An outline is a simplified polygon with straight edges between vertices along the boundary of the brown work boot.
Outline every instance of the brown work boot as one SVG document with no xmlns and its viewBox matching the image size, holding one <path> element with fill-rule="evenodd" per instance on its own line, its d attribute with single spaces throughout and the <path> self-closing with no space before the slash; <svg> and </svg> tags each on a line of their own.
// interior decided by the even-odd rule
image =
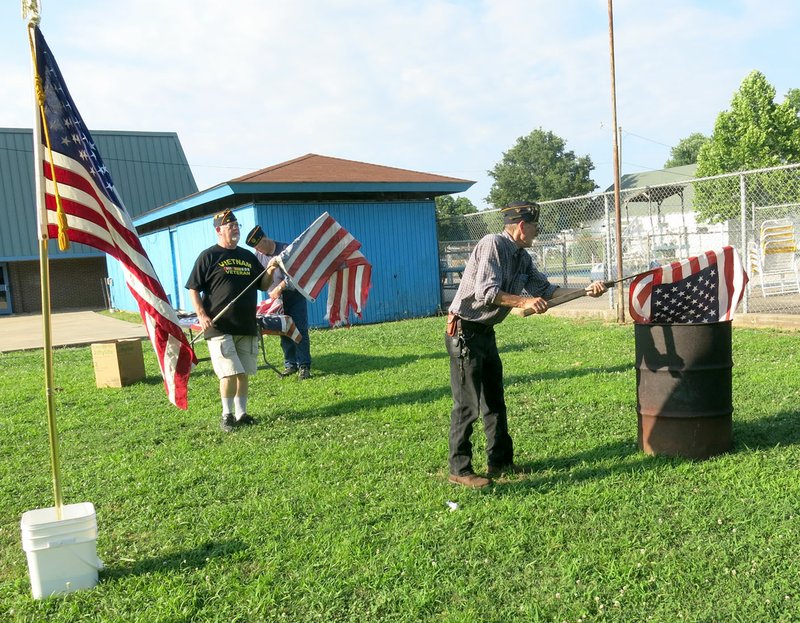
<svg viewBox="0 0 800 623">
<path fill-rule="evenodd" d="M 482 488 L 490 485 L 492 481 L 489 479 L 478 475 L 474 473 L 467 473 L 469 474 L 459 475 L 450 474 L 449 478 L 449 482 L 465 486 L 471 488 Z"/>
</svg>

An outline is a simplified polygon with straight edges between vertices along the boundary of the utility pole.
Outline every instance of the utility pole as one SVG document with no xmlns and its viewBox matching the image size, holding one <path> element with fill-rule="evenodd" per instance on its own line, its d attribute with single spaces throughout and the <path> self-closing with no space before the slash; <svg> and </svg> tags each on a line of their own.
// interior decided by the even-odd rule
<svg viewBox="0 0 800 623">
<path fill-rule="evenodd" d="M 613 22 L 613 0 L 608 0 L 611 80 L 612 112 L 612 126 L 614 130 L 613 161 L 615 217 L 615 229 L 617 264 L 616 280 L 620 280 L 623 278 L 621 226 L 620 186 L 620 159 L 619 134 L 621 130 L 617 123 L 614 41 Z M 625 323 L 624 298 L 623 288 L 620 284 L 616 289 L 617 311 L 617 319 L 619 323 Z"/>
</svg>

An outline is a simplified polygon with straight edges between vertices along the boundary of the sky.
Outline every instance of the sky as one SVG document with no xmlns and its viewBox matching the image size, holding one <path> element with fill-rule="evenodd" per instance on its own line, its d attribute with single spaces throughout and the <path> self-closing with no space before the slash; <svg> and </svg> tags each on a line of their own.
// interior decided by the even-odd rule
<svg viewBox="0 0 800 623">
<path fill-rule="evenodd" d="M 92 0 L 43 0 L 40 27 L 58 63 L 71 94 L 90 130 L 176 131 L 200 189 L 310 153 L 420 171 L 476 181 L 464 195 L 482 210 L 493 181 L 488 174 L 518 139 L 539 128 L 557 134 L 577 157 L 589 156 L 595 166 L 592 176 L 601 191 L 613 183 L 613 127 L 608 0 L 181 0 L 127 0 L 123 3 Z M 675 144 L 695 131 L 710 135 L 718 113 L 726 110 L 744 78 L 753 70 L 761 71 L 775 88 L 779 102 L 790 88 L 800 87 L 795 58 L 800 6 L 796 0 L 673 0 L 669 2 L 613 1 L 617 121 L 621 138 L 621 175 L 662 168 Z M 0 0 L 0 127 L 31 127 L 34 117 L 30 53 L 20 0 Z"/>
</svg>

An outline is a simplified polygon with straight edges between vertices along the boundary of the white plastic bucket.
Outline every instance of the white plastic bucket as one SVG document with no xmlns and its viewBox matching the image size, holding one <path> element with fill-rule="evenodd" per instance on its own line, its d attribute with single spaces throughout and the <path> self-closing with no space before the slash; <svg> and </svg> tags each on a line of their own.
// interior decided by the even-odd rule
<svg viewBox="0 0 800 623">
<path fill-rule="evenodd" d="M 21 520 L 22 545 L 27 557 L 33 597 L 39 599 L 95 586 L 98 580 L 98 572 L 103 566 L 96 553 L 97 528 L 95 511 L 92 502 L 62 505 L 61 519 L 57 519 L 55 507 L 31 510 L 24 513 Z"/>
</svg>

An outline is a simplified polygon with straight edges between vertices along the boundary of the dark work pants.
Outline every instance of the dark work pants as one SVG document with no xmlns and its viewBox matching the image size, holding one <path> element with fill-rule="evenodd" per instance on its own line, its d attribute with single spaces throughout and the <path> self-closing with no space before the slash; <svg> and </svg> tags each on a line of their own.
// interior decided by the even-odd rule
<svg viewBox="0 0 800 623">
<path fill-rule="evenodd" d="M 285 336 L 281 336 L 281 345 L 284 355 L 284 367 L 311 367 L 311 360 L 309 334 L 308 309 L 307 300 L 299 292 L 288 290 L 282 294 L 284 314 L 291 316 L 302 338 L 300 343 L 296 343 L 291 339 Z"/>
<path fill-rule="evenodd" d="M 445 336 L 447 348 L 450 355 L 450 372 L 451 388 L 454 404 L 452 410 L 449 437 L 449 469 L 451 474 L 462 475 L 472 472 L 472 445 L 470 439 L 474 422 L 482 414 L 488 465 L 501 467 L 513 463 L 513 443 L 508 431 L 507 415 L 503 388 L 502 365 L 497 348 L 493 329 L 487 327 L 486 332 L 476 332 L 464 327 L 455 337 Z"/>
</svg>

